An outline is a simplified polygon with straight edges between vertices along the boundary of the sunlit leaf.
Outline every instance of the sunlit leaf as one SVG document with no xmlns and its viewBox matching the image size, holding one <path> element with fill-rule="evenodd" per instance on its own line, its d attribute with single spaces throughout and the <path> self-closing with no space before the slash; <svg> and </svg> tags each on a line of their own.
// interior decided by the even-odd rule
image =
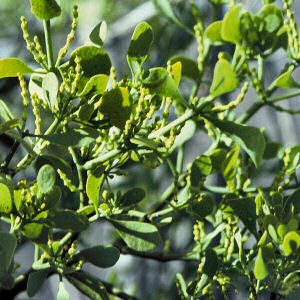
<svg viewBox="0 0 300 300">
<path fill-rule="evenodd" d="M 127 60 L 130 68 L 134 76 L 138 75 L 142 69 L 141 67 L 145 60 L 147 59 L 150 48 L 153 41 L 153 33 L 152 28 L 147 22 L 143 22 L 138 24 L 135 29 L 132 37 L 130 43 L 127 53 Z"/>
<path fill-rule="evenodd" d="M 133 249 L 139 251 L 149 251 L 154 249 L 160 244 L 161 240 L 159 233 L 157 229 L 154 225 L 147 223 L 136 221 L 129 221 L 113 219 L 110 219 L 111 223 L 113 224 L 116 229 L 118 233 L 128 246 Z"/>
<path fill-rule="evenodd" d="M 172 57 L 170 60 L 169 60 L 172 65 L 178 62 L 180 62 L 182 67 L 182 71 L 181 72 L 182 76 L 193 80 L 195 81 L 199 80 L 200 76 L 200 71 L 199 71 L 197 63 L 193 60 L 189 58 L 180 55 Z"/>
<path fill-rule="evenodd" d="M 34 72 L 32 69 L 27 66 L 24 62 L 17 58 L 7 58 L 3 59 L 0 59 L 0 78 L 11 77 L 17 77 L 18 75 L 19 74 L 24 75 L 29 74 Z"/>
<path fill-rule="evenodd" d="M 101 21 L 96 25 L 92 31 L 89 36 L 90 41 L 99 46 L 102 47 L 106 39 L 107 35 L 107 24 L 105 21 Z"/>
<path fill-rule="evenodd" d="M 37 179 L 37 183 L 39 187 L 43 193 L 48 193 L 53 187 L 55 183 L 56 179 L 56 174 L 54 168 L 50 165 L 46 164 L 42 167 L 41 167 L 38 173 Z"/>
<path fill-rule="evenodd" d="M 118 87 L 106 92 L 101 98 L 101 103 L 99 109 L 104 116 L 110 120 L 111 125 L 115 126 L 121 129 L 123 129 L 127 120 L 129 119 L 131 113 L 132 107 L 131 108 L 132 102 L 132 98 L 127 88 L 122 87 Z"/>
<path fill-rule="evenodd" d="M 61 9 L 55 0 L 30 0 L 31 4 L 31 10 L 35 15 L 38 19 L 48 20 L 55 17 L 59 16 L 61 13 Z"/>
<path fill-rule="evenodd" d="M 236 74 L 228 60 L 222 58 L 220 59 L 219 59 L 215 66 L 214 71 L 213 81 L 210 90 L 210 95 L 214 97 L 215 98 L 225 93 L 231 92 L 232 91 L 236 88 L 237 84 L 237 78 Z"/>
<path fill-rule="evenodd" d="M 254 270 L 254 274 L 257 280 L 263 280 L 269 273 L 267 269 L 267 266 L 265 262 L 263 257 L 262 250 L 260 247 L 258 253 L 255 263 Z"/>
<path fill-rule="evenodd" d="M 242 5 L 237 5 L 229 10 L 226 14 L 223 20 L 222 25 L 221 36 L 223 40 L 234 43 L 238 43 L 240 39 L 240 20 L 239 16 Z"/>
</svg>

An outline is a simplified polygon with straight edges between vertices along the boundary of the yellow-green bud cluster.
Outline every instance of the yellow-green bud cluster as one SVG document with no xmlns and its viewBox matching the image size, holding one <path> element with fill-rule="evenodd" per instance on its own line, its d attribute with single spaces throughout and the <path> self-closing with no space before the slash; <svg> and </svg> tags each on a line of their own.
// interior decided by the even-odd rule
<svg viewBox="0 0 300 300">
<path fill-rule="evenodd" d="M 72 184 L 71 180 L 68 178 L 66 174 L 59 169 L 57 169 L 57 171 L 60 177 L 64 184 L 71 192 L 76 192 L 80 190 L 76 187 L 76 186 Z"/>
<path fill-rule="evenodd" d="M 58 67 L 60 65 L 61 61 L 65 55 L 66 55 L 69 48 L 75 37 L 76 27 L 77 29 L 78 23 L 78 7 L 76 4 L 73 9 L 73 19 L 71 27 L 71 31 L 68 35 L 67 38 L 66 43 L 63 48 L 61 48 L 58 54 L 57 62 L 56 63 L 56 67 Z"/>
</svg>

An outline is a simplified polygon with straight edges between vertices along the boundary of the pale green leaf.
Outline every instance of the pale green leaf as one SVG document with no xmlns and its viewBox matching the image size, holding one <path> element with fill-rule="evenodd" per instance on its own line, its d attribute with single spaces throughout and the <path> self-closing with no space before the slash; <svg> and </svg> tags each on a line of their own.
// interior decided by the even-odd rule
<svg viewBox="0 0 300 300">
<path fill-rule="evenodd" d="M 152 27 L 148 23 L 144 22 L 138 24 L 135 29 L 132 37 L 130 43 L 127 53 L 127 60 L 130 68 L 132 72 L 133 76 L 137 76 L 141 72 L 142 68 L 141 67 L 145 60 L 147 59 L 150 48 L 153 41 L 153 34 Z"/>
<path fill-rule="evenodd" d="M 98 207 L 99 203 L 99 193 L 105 178 L 105 176 L 104 172 L 105 168 L 101 165 L 100 165 L 88 175 L 86 186 L 86 192 L 90 201 L 93 203 L 96 208 Z"/>
<path fill-rule="evenodd" d="M 101 103 L 99 107 L 100 112 L 107 118 L 110 120 L 111 125 L 115 126 L 121 129 L 123 129 L 127 120 L 129 119 L 131 113 L 132 107 L 131 108 L 132 102 L 132 98 L 127 88 L 122 87 L 118 87 L 106 92 L 101 98 Z"/>
<path fill-rule="evenodd" d="M 42 85 L 44 100 L 48 103 L 49 107 L 51 107 L 57 109 L 58 107 L 58 102 L 57 95 L 58 97 L 59 84 L 58 80 L 56 76 L 53 72 L 51 72 L 49 73 L 43 77 Z"/>
<path fill-rule="evenodd" d="M 210 24 L 205 31 L 205 37 L 211 40 L 215 45 L 219 45 L 223 43 L 224 43 L 221 32 L 222 32 L 223 21 L 222 20 L 220 21 L 216 21 Z"/>
<path fill-rule="evenodd" d="M 283 89 L 298 88 L 300 87 L 300 84 L 296 82 L 292 76 L 292 73 L 294 69 L 293 65 L 292 67 L 290 67 L 288 71 L 287 71 L 277 78 L 275 82 L 275 86 L 283 88 Z"/>
<path fill-rule="evenodd" d="M 181 73 L 183 77 L 185 77 L 194 80 L 194 81 L 198 81 L 200 77 L 200 71 L 199 71 L 197 63 L 193 60 L 189 58 L 180 55 L 172 57 L 169 61 L 173 66 L 175 63 L 180 62 L 182 67 Z"/>
<path fill-rule="evenodd" d="M 71 300 L 70 296 L 64 285 L 65 284 L 61 281 L 60 280 L 58 291 L 56 300 Z"/>
<path fill-rule="evenodd" d="M 242 5 L 237 5 L 228 11 L 225 16 L 223 22 L 222 20 L 222 25 L 221 36 L 223 40 L 234 43 L 234 44 L 239 43 L 240 39 L 240 18 L 239 16 Z"/>
<path fill-rule="evenodd" d="M 262 250 L 260 247 L 258 253 L 255 263 L 254 270 L 254 274 L 257 280 L 263 280 L 269 273 L 267 269 L 267 266 L 264 260 Z"/>
<path fill-rule="evenodd" d="M 24 75 L 29 74 L 34 72 L 32 69 L 27 66 L 24 62 L 17 58 L 7 58 L 3 59 L 0 59 L 0 78 L 11 77 L 17 77 L 18 75 L 19 74 Z"/>
<path fill-rule="evenodd" d="M 105 21 L 101 21 L 96 25 L 92 31 L 89 36 L 90 41 L 99 46 L 102 47 L 106 39 L 107 35 L 107 24 Z"/>
<path fill-rule="evenodd" d="M 48 20 L 55 17 L 59 16 L 61 13 L 61 9 L 55 0 L 30 0 L 31 4 L 31 10 L 35 15 L 38 19 Z"/>
<path fill-rule="evenodd" d="M 54 169 L 51 165 L 47 164 L 45 164 L 45 165 L 41 167 L 38 173 L 37 180 L 38 187 L 41 189 L 42 193 L 47 193 L 54 187 L 56 179 L 56 174 Z"/>
<path fill-rule="evenodd" d="M 220 59 L 219 59 L 215 66 L 214 70 L 213 81 L 210 90 L 210 95 L 214 97 L 215 98 L 225 93 L 231 92 L 232 91 L 236 88 L 237 84 L 237 78 L 236 74 L 228 60 L 222 58 Z"/>
</svg>

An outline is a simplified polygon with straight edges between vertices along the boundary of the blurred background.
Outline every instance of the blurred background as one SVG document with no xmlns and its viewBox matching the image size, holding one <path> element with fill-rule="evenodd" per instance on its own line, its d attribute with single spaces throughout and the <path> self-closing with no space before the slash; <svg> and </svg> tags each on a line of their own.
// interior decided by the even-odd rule
<svg viewBox="0 0 300 300">
<path fill-rule="evenodd" d="M 169 58 L 177 54 L 181 54 L 193 59 L 197 58 L 197 45 L 192 36 L 165 17 L 158 11 L 151 0 L 57 0 L 63 11 L 61 17 L 52 20 L 52 33 L 55 51 L 64 45 L 72 20 L 72 8 L 75 3 L 79 6 L 79 24 L 75 40 L 72 45 L 69 52 L 87 42 L 90 32 L 99 21 L 104 20 L 108 23 L 108 38 L 103 48 L 108 52 L 117 71 L 118 79 L 130 73 L 126 59 L 126 52 L 135 26 L 142 21 L 148 21 L 153 28 L 155 37 L 150 56 L 144 67 L 165 66 Z M 192 279 L 197 269 L 197 264 L 177 261 L 164 263 L 122 255 L 120 261 L 112 268 L 103 271 L 91 266 L 84 267 L 102 279 L 111 282 L 128 293 L 134 294 L 141 299 L 157 300 L 162 299 L 179 299 L 174 281 L 177 272 L 181 272 L 186 279 Z M 36 19 L 30 11 L 30 1 L 22 1 L 0 0 L 0 58 L 17 57 L 25 61 L 35 69 L 36 65 L 30 53 L 26 50 L 20 27 L 20 18 L 23 14 L 28 22 L 28 28 L 32 39 L 35 33 L 43 42 L 43 23 Z M 113 187 L 119 190 L 126 190 L 133 186 L 145 186 L 149 192 L 146 200 L 142 202 L 142 208 L 147 208 L 156 201 L 172 180 L 170 172 L 166 164 L 155 170 L 144 168 L 128 166 L 129 176 L 113 181 Z M 269 140 L 281 142 L 285 147 L 299 143 L 300 131 L 299 133 L 300 120 L 298 115 L 291 116 L 284 113 L 277 113 L 272 108 L 266 107 L 250 120 L 249 124 L 265 128 Z M 191 248 L 193 241 L 192 229 L 193 221 L 184 215 L 179 216 L 176 224 L 169 229 L 165 229 L 162 234 L 169 239 L 170 249 L 182 253 Z M 16 116 L 22 115 L 20 89 L 16 78 L 0 79 L 0 98 L 4 100 Z M 112 243 L 113 229 L 106 223 L 95 223 L 80 238 L 81 246 Z M 198 133 L 187 145 L 186 164 L 205 151 L 210 143 L 205 133 Z M 266 62 L 266 84 L 270 83 L 277 76 L 287 60 L 283 51 L 279 50 Z M 196 23 L 189 9 L 189 0 L 172 0 L 174 12 L 181 21 L 192 29 Z M 18 274 L 28 269 L 33 261 L 33 246 L 25 241 L 16 254 L 16 261 L 22 264 Z M 56 299 L 58 277 L 53 275 L 33 299 Z M 194 0 L 204 21 L 208 24 L 212 12 L 210 3 L 206 0 Z M 238 116 L 256 100 L 255 92 L 250 89 L 245 101 L 236 111 Z M 261 0 L 245 0 L 240 1 L 246 9 L 256 12 L 262 7 Z M 0 141 L 0 153 L 5 157 L 11 142 L 3 137 Z M 299 109 L 299 98 L 293 98 L 282 105 L 289 109 Z M 272 171 L 273 166 L 271 161 L 266 170 L 259 177 L 263 184 L 269 184 L 268 172 Z M 71 295 L 71 299 L 88 299 L 72 288 L 68 283 L 67 288 Z M 295 19 L 300 25 L 300 1 L 294 1 Z M 191 87 L 190 81 L 183 81 L 181 88 L 183 95 L 188 95 Z M 247 299 L 246 292 L 236 295 L 233 288 L 229 299 Z M 28 173 L 19 174 L 16 180 L 20 177 L 33 177 L 35 170 L 33 169 Z M 213 49 L 211 55 L 211 61 L 216 60 L 219 49 Z M 222 19 L 227 6 L 219 8 L 218 18 Z M 202 86 L 198 95 L 207 94 L 207 86 Z M 64 197 L 69 200 L 63 206 L 72 207 L 72 198 Z M 29 299 L 24 291 L 17 299 Z M 227 101 L 236 98 L 233 94 L 222 100 Z M 212 70 L 208 70 L 208 76 L 212 76 Z M 281 0 L 274 3 L 282 6 Z M 296 81 L 299 74 L 296 70 Z M 20 151 L 19 156 L 25 155 Z"/>
</svg>

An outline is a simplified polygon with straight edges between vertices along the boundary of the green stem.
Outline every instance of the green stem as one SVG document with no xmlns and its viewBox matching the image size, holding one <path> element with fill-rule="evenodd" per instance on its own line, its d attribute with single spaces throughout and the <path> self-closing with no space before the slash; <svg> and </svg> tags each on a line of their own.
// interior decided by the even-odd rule
<svg viewBox="0 0 300 300">
<path fill-rule="evenodd" d="M 39 249 L 38 245 L 35 245 L 34 260 L 35 262 L 39 260 Z"/>
<path fill-rule="evenodd" d="M 99 164 L 103 163 L 109 160 L 114 158 L 120 154 L 123 151 L 119 149 L 115 149 L 101 156 L 91 160 L 85 163 L 82 167 L 87 170 L 92 168 Z"/>
<path fill-rule="evenodd" d="M 80 164 L 79 159 L 75 151 L 72 147 L 69 147 L 68 149 L 71 154 L 72 157 L 76 167 L 77 168 L 78 180 L 79 181 L 78 188 L 80 191 L 80 207 L 78 208 L 83 208 L 84 206 L 84 201 L 85 199 L 83 189 L 84 191 L 84 181 L 82 172 L 83 170 L 81 163 Z"/>
<path fill-rule="evenodd" d="M 50 20 L 44 20 L 44 30 L 46 46 L 47 55 L 48 63 L 48 67 L 50 71 L 54 69 L 54 60 L 52 43 L 51 34 L 50 24 Z"/>
<path fill-rule="evenodd" d="M 181 174 L 183 169 L 184 155 L 185 150 L 185 146 L 183 145 L 181 145 L 178 150 L 177 156 L 176 167 L 176 171 L 179 173 L 177 174 Z"/>
<path fill-rule="evenodd" d="M 300 90 L 297 90 L 297 91 L 282 95 L 269 98 L 268 101 L 269 102 L 276 102 L 291 98 L 295 97 L 299 95 L 300 95 Z"/>
</svg>

